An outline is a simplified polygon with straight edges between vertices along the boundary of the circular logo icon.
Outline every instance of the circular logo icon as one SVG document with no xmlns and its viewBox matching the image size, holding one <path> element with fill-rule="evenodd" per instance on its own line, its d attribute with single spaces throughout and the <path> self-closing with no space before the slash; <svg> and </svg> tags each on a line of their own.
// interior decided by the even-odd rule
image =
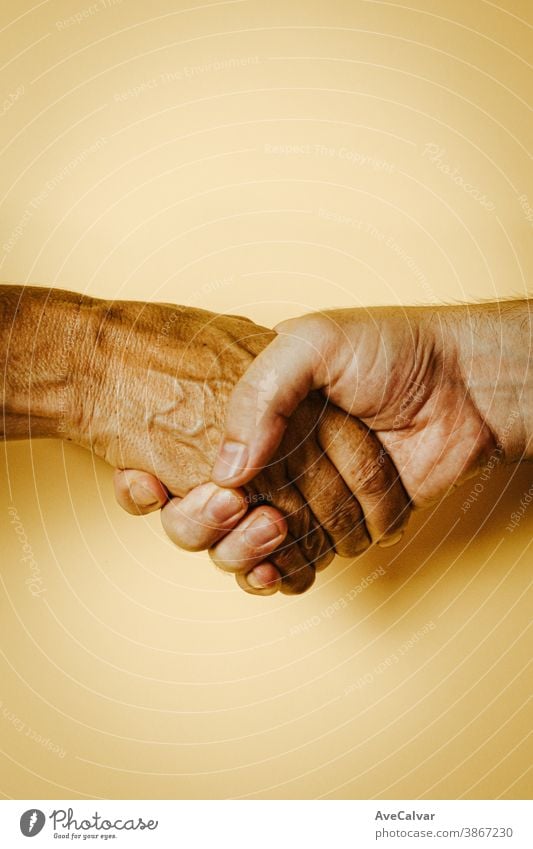
<svg viewBox="0 0 533 849">
<path fill-rule="evenodd" d="M 20 828 L 23 835 L 28 837 L 32 837 L 40 833 L 45 824 L 46 818 L 44 813 L 37 809 L 30 809 L 23 813 L 20 819 Z"/>
</svg>

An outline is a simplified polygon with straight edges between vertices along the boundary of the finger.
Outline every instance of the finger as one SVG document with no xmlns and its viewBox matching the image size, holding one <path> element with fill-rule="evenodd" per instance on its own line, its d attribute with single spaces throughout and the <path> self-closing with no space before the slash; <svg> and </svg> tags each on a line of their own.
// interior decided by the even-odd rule
<svg viewBox="0 0 533 849">
<path fill-rule="evenodd" d="M 304 593 L 314 584 L 316 568 L 315 563 L 309 563 L 304 556 L 300 547 L 289 532 L 282 546 L 270 556 L 269 561 L 274 565 L 281 575 L 281 582 L 280 591 L 285 594 L 291 595 Z"/>
<path fill-rule="evenodd" d="M 264 561 L 272 554 L 285 539 L 287 534 L 287 525 L 284 518 L 279 511 L 272 507 L 259 507 L 249 512 L 239 523 L 236 528 L 223 537 L 210 551 L 210 555 L 217 567 L 226 572 L 237 574 L 245 574 Z"/>
<path fill-rule="evenodd" d="M 281 589 L 281 577 L 277 569 L 270 562 L 266 561 L 257 566 L 248 574 L 237 573 L 235 576 L 237 583 L 244 591 L 250 594 L 263 596 L 268 595 L 272 595 Z"/>
<path fill-rule="evenodd" d="M 320 420 L 320 414 L 325 402 L 315 402 L 311 397 L 301 406 L 291 420 L 291 433 L 298 432 L 303 438 L 299 444 L 295 443 L 287 458 L 287 465 L 289 476 L 302 494 L 317 520 L 326 532 L 336 553 L 345 557 L 355 557 L 364 552 L 370 545 L 371 541 L 366 529 L 363 511 L 329 458 L 315 440 L 314 432 L 309 438 L 305 438 L 309 430 L 309 422 L 313 421 L 315 429 Z M 287 444 L 284 439 L 283 448 Z"/>
<path fill-rule="evenodd" d="M 259 497 L 268 503 L 274 504 L 284 515 L 292 540 L 291 548 L 293 552 L 298 548 L 301 556 L 294 555 L 294 568 L 301 569 L 305 563 L 313 564 L 314 569 L 310 568 L 309 585 L 313 582 L 315 568 L 322 568 L 334 558 L 334 551 L 329 536 L 317 520 L 309 506 L 296 486 L 291 483 L 285 457 L 270 467 L 268 472 L 262 472 L 245 486 L 251 500 Z M 282 443 L 280 454 L 289 454 L 294 434 L 300 429 L 291 427 L 290 432 Z M 290 563 L 289 552 L 287 550 L 284 561 L 285 565 L 284 585 L 290 584 Z M 304 578 L 299 576 L 298 586 Z"/>
<path fill-rule="evenodd" d="M 410 515 L 411 504 L 392 461 L 379 441 L 360 421 L 343 413 L 332 405 L 328 405 L 328 416 L 323 416 L 318 425 L 318 437 L 320 444 L 361 506 L 367 530 L 373 542 L 389 546 L 400 540 Z"/>
<path fill-rule="evenodd" d="M 210 551 L 210 555 L 218 568 L 239 576 L 238 584 L 249 593 L 271 594 L 279 589 L 285 594 L 296 594 L 304 592 L 313 584 L 315 577 L 315 566 L 308 561 L 302 552 L 300 546 L 287 531 L 287 522 L 277 510 L 271 507 L 260 507 L 252 511 L 239 524 L 236 529 L 229 533 Z M 330 562 L 334 555 L 330 545 L 328 552 L 316 560 L 323 566 Z M 267 557 L 269 562 L 264 562 Z"/>
<path fill-rule="evenodd" d="M 163 509 L 161 517 L 163 528 L 171 540 L 181 548 L 191 551 L 205 550 L 211 547 L 243 518 L 248 508 L 245 495 L 241 490 L 222 489 L 210 482 L 198 486 L 182 498 L 172 498 Z"/>
<path fill-rule="evenodd" d="M 239 585 L 248 592 L 254 594 L 264 594 L 263 589 L 272 591 L 265 594 L 279 590 L 285 594 L 301 594 L 313 585 L 315 577 L 315 567 L 306 560 L 299 548 L 288 531 L 281 546 L 277 548 L 278 542 L 273 535 L 269 543 L 258 546 L 254 537 L 246 539 L 242 534 L 242 530 L 240 526 L 210 551 L 210 555 L 218 568 L 236 575 Z M 262 559 L 268 555 L 268 562 Z"/>
<path fill-rule="evenodd" d="M 241 485 L 249 480 L 265 466 L 279 445 L 285 431 L 288 418 L 311 389 L 326 386 L 328 377 L 327 358 L 323 356 L 324 334 L 317 333 L 317 321 L 304 317 L 284 324 L 284 330 L 256 357 L 235 387 L 230 397 L 226 414 L 225 436 L 212 472 L 212 478 L 216 483 L 226 486 Z"/>
<path fill-rule="evenodd" d="M 269 595 L 279 590 L 285 594 L 301 594 L 312 586 L 315 578 L 315 567 L 309 564 L 288 532 L 277 535 L 281 523 L 271 514 L 278 514 L 273 508 L 259 508 L 253 513 L 259 513 L 261 517 L 254 530 L 252 526 L 253 518 L 251 513 L 234 531 L 230 533 L 209 552 L 217 567 L 236 576 L 238 585 L 250 594 Z M 267 536 L 266 527 L 267 523 L 272 526 L 270 540 L 266 543 L 259 544 L 259 537 L 254 535 L 257 529 L 263 539 Z"/>
<path fill-rule="evenodd" d="M 161 508 L 168 501 L 168 492 L 157 478 L 146 472 L 134 470 L 122 470 L 116 469 L 113 480 L 116 500 L 121 507 L 129 513 L 135 515 L 142 515 L 150 513 Z"/>
</svg>

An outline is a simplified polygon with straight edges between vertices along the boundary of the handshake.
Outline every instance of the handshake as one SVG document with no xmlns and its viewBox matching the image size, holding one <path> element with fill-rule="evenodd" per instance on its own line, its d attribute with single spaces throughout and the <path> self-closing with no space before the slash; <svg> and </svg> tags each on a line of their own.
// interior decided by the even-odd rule
<svg viewBox="0 0 533 849">
<path fill-rule="evenodd" d="M 99 300 L 58 290 L 4 285 L 0 290 L 0 360 L 4 370 L 2 438 L 60 437 L 88 448 L 114 467 L 117 501 L 132 514 L 160 510 L 164 528 L 172 541 L 189 550 L 208 549 L 217 566 L 235 575 L 240 587 L 253 594 L 300 593 L 312 586 L 316 571 L 325 568 L 336 555 L 356 557 L 374 543 L 391 546 L 401 538 L 413 508 L 427 506 L 482 469 L 493 455 L 502 463 L 532 458 L 533 385 L 530 359 L 532 318 L 530 300 L 470 306 L 354 309 L 326 311 L 283 322 L 272 332 L 244 318 L 166 304 Z"/>
</svg>

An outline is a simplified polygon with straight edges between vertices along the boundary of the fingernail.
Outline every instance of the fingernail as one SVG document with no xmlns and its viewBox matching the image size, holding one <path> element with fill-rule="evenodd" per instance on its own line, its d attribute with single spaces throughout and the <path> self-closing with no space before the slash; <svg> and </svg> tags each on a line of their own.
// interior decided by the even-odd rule
<svg viewBox="0 0 533 849">
<path fill-rule="evenodd" d="M 206 505 L 205 510 L 206 517 L 214 523 L 223 523 L 235 518 L 246 509 L 246 505 L 240 497 L 230 490 L 224 491 L 216 491 L 209 499 Z"/>
<path fill-rule="evenodd" d="M 246 579 L 250 586 L 255 589 L 268 589 L 273 593 L 279 590 L 281 585 L 281 576 L 276 568 L 271 564 L 267 562 L 256 566 L 252 571 L 247 574 Z"/>
<path fill-rule="evenodd" d="M 383 548 L 388 548 L 393 546 L 400 542 L 404 535 L 404 531 L 399 531 L 399 532 L 390 537 L 386 538 L 377 542 L 378 545 Z"/>
<path fill-rule="evenodd" d="M 255 590 L 264 590 L 265 586 L 262 581 L 260 581 L 255 572 L 249 572 L 246 577 L 246 579 L 250 585 Z"/>
<path fill-rule="evenodd" d="M 228 441 L 221 446 L 213 471 L 213 477 L 221 481 L 231 479 L 245 468 L 248 458 L 248 449 L 246 445 L 238 442 Z"/>
<path fill-rule="evenodd" d="M 143 484 L 136 481 L 133 481 L 130 485 L 130 493 L 133 499 L 134 503 L 140 507 L 148 508 L 154 506 L 160 502 L 153 491 Z"/>
<path fill-rule="evenodd" d="M 254 589 L 265 589 L 265 584 L 260 580 L 256 574 L 252 570 L 246 577 L 247 583 Z"/>
<path fill-rule="evenodd" d="M 259 514 L 244 531 L 244 536 L 248 544 L 253 547 L 262 547 L 279 539 L 283 538 L 283 532 L 278 523 L 273 521 L 265 514 Z"/>
</svg>

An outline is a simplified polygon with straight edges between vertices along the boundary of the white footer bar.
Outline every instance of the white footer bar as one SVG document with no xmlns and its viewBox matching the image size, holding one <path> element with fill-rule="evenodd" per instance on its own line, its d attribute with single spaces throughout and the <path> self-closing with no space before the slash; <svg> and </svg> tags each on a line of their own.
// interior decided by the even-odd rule
<svg viewBox="0 0 533 849">
<path fill-rule="evenodd" d="M 316 849 L 363 849 L 370 847 L 418 849 L 456 847 L 490 847 L 494 849 L 531 849 L 533 845 L 533 805 L 527 801 L 344 801 L 216 801 L 121 800 L 89 801 L 9 800 L 0 802 L 0 845 L 11 848 L 21 846 L 42 847 L 68 845 L 112 846 L 121 849 L 138 846 L 189 849 Z"/>
</svg>

